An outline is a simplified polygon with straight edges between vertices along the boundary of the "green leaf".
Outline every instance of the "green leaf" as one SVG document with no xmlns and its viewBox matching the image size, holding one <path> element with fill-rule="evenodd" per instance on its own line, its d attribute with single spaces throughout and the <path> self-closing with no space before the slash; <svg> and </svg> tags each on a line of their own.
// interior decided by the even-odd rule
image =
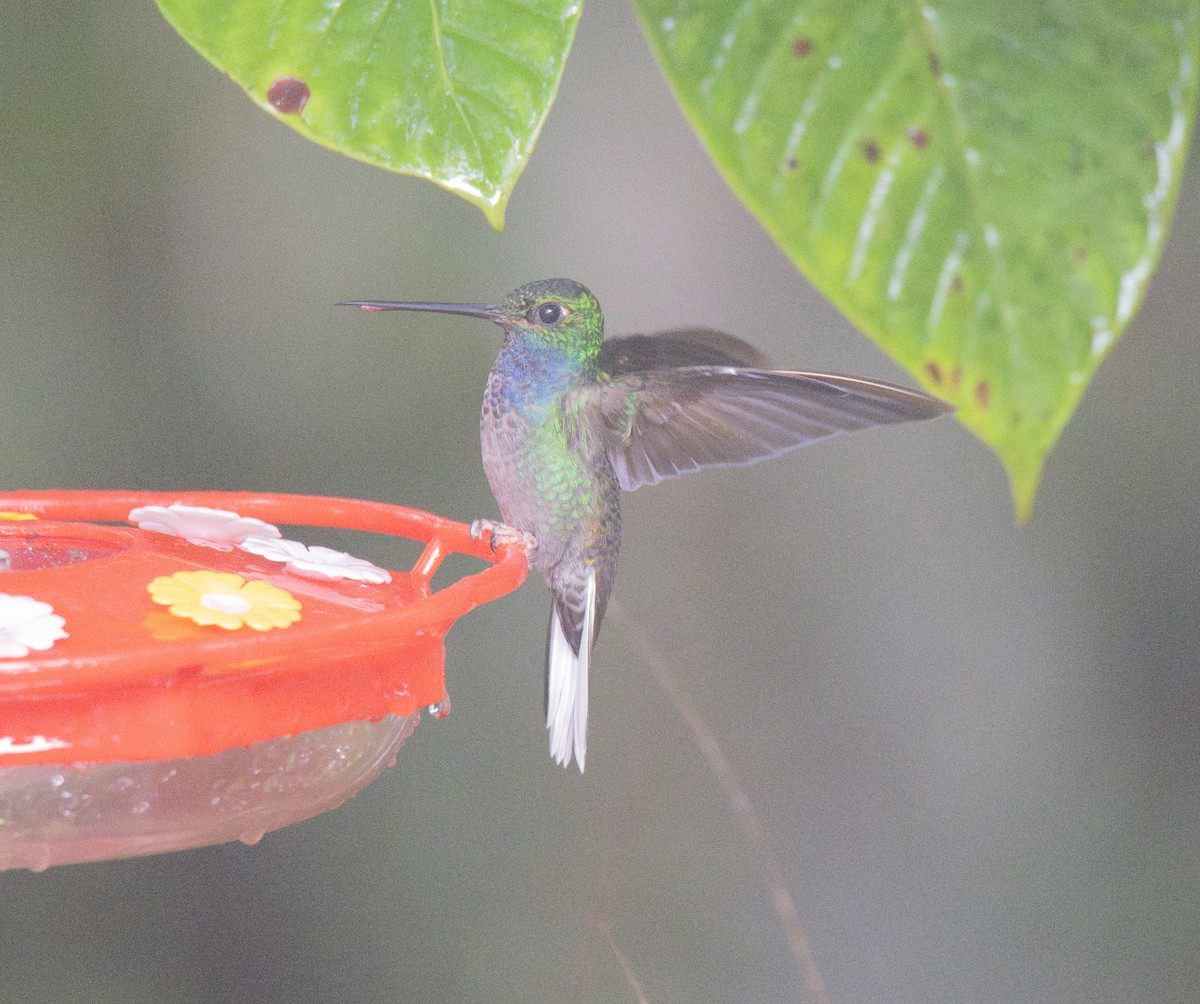
<svg viewBox="0 0 1200 1004">
<path fill-rule="evenodd" d="M 643 25 L 678 100 L 731 186 L 806 275 L 926 388 L 958 404 L 960 419 L 999 454 L 1008 470 L 1019 518 L 1030 513 L 1043 463 L 1100 363 L 1139 305 L 1168 231 L 1194 116 L 1199 18 L 1196 0 L 947 0 L 923 5 L 895 0 L 635 0 Z"/>
<path fill-rule="evenodd" d="M 424 177 L 472 202 L 498 230 L 512 189 L 527 162 L 556 93 L 581 11 L 578 0 L 237 0 L 157 0 L 165 17 L 203 56 L 238 82 L 255 102 L 306 137 L 349 156 L 393 171 Z"/>
</svg>

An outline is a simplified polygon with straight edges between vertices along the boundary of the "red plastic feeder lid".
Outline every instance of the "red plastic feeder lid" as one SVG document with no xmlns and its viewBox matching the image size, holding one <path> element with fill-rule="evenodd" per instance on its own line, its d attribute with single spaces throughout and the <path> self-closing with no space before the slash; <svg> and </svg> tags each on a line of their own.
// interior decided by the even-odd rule
<svg viewBox="0 0 1200 1004">
<path fill-rule="evenodd" d="M 0 765 L 160 760 L 199 756 L 347 722 L 407 715 L 444 699 L 444 635 L 462 613 L 516 589 L 528 570 L 521 548 L 498 548 L 471 540 L 467 526 L 416 510 L 383 503 L 305 496 L 226 493 L 38 492 L 0 498 Z M 410 572 L 389 571 L 349 555 L 284 539 L 278 523 L 367 531 L 414 539 L 426 545 Z M 482 559 L 489 567 L 434 592 L 430 579 L 451 551 Z"/>
</svg>

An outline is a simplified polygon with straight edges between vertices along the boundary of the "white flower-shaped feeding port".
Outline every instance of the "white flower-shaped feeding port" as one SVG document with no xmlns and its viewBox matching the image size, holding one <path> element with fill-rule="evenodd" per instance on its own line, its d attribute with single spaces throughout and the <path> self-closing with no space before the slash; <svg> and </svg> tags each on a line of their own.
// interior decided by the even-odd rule
<svg viewBox="0 0 1200 1004">
<path fill-rule="evenodd" d="M 0 736 L 0 754 L 5 754 L 43 752 L 55 749 L 69 748 L 71 744 L 60 739 L 38 735 L 28 737 Z"/>
<path fill-rule="evenodd" d="M 27 657 L 31 650 L 44 651 L 50 649 L 57 640 L 68 637 L 64 618 L 54 613 L 51 605 L 27 596 L 0 594 L 0 659 L 15 659 Z"/>
<path fill-rule="evenodd" d="M 257 537 L 250 537 L 240 542 L 241 549 L 284 564 L 289 569 L 300 575 L 318 579 L 348 579 L 374 584 L 383 584 L 391 581 L 390 573 L 366 560 L 335 550 L 319 546 L 307 546 L 299 542 L 283 539 L 269 539 Z"/>
<path fill-rule="evenodd" d="M 231 550 L 250 537 L 269 539 L 282 537 L 281 531 L 273 525 L 252 517 L 244 517 L 235 512 L 205 507 L 191 506 L 177 503 L 167 506 L 152 505 L 135 508 L 129 514 L 128 519 L 142 529 L 181 537 L 194 544 L 224 551 Z"/>
</svg>

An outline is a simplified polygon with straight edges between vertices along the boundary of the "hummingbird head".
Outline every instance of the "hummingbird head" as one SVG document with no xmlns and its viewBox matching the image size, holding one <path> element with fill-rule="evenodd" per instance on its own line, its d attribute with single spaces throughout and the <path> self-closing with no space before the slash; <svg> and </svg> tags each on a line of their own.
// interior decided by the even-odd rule
<svg viewBox="0 0 1200 1004">
<path fill-rule="evenodd" d="M 562 277 L 528 283 L 512 291 L 493 308 L 499 316 L 493 318 L 505 331 L 508 336 L 535 340 L 550 349 L 559 351 L 580 359 L 594 359 L 599 352 L 603 334 L 603 316 L 599 303 L 591 292 L 579 283 Z"/>
<path fill-rule="evenodd" d="M 590 291 L 580 284 L 569 279 L 555 278 L 532 282 L 517 288 L 494 305 L 383 301 L 349 301 L 338 305 L 355 306 L 364 311 L 401 310 L 451 313 L 488 319 L 500 326 L 509 340 L 516 339 L 535 348 L 560 352 L 581 363 L 591 361 L 598 355 L 603 335 L 603 317 L 599 303 Z"/>
</svg>

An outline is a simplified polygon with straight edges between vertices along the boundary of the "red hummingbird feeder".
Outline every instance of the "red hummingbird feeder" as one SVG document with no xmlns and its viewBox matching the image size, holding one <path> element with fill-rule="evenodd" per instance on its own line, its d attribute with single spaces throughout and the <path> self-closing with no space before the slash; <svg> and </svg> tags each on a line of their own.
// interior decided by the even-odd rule
<svg viewBox="0 0 1200 1004">
<path fill-rule="evenodd" d="M 444 676 L 444 636 L 459 616 L 518 587 L 528 571 L 523 551 L 473 541 L 465 524 L 386 503 L 316 497 L 222 492 L 152 493 L 50 491 L 0 498 L 0 869 L 126 857 L 242 839 L 253 843 L 265 832 L 337 806 L 381 772 L 416 726 L 422 707 L 440 715 L 448 707 Z M 345 553 L 288 540 L 276 524 L 366 531 L 419 541 L 424 547 L 410 571 L 391 571 Z M 451 552 L 482 559 L 486 567 L 438 590 L 432 576 Z"/>
</svg>

